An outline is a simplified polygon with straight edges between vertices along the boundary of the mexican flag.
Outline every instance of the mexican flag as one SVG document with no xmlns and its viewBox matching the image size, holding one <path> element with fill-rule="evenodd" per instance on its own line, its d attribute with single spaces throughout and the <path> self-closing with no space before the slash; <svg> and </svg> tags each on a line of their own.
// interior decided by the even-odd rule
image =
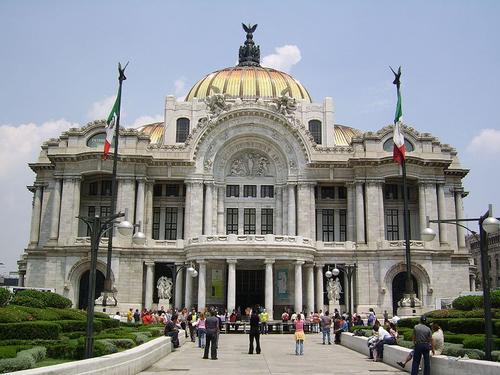
<svg viewBox="0 0 500 375">
<path fill-rule="evenodd" d="M 121 94 L 121 88 L 120 86 L 117 97 L 112 108 L 111 112 L 108 117 L 106 123 L 107 123 L 106 130 L 106 137 L 104 145 L 104 151 L 103 160 L 108 160 L 109 152 L 113 139 L 115 133 L 116 125 L 119 115 L 120 110 Z"/>
<path fill-rule="evenodd" d="M 393 160 L 401 164 L 405 158 L 405 141 L 403 133 L 401 128 L 402 126 L 402 105 L 401 94 L 399 88 L 399 83 L 398 85 L 397 96 L 398 98 L 395 116 L 394 122 L 395 126 L 394 127 L 393 140 L 394 144 L 393 153 Z"/>
</svg>

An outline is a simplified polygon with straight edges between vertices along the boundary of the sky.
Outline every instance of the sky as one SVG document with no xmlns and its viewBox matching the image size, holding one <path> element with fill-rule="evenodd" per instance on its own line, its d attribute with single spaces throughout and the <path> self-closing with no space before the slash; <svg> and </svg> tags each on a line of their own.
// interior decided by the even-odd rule
<svg viewBox="0 0 500 375">
<path fill-rule="evenodd" d="M 499 176 L 500 140 L 500 119 L 497 113 L 500 96 L 500 2 L 496 1 L 271 1 L 126 1 L 45 1 L 1 0 L 0 5 L 0 204 L 2 211 L 0 218 L 0 275 L 16 269 L 16 262 L 29 240 L 32 195 L 26 188 L 36 177 L 27 164 L 35 161 L 43 141 L 57 136 L 70 127 L 78 127 L 107 116 L 117 90 L 116 63 L 130 61 L 122 97 L 122 124 L 130 127 L 161 120 L 165 97 L 172 94 L 182 98 L 193 84 L 210 72 L 236 64 L 239 46 L 246 39 L 240 22 L 259 24 L 253 38 L 260 46 L 263 65 L 289 72 L 305 86 L 315 101 L 320 102 L 328 96 L 334 99 L 336 122 L 365 131 L 375 131 L 391 123 L 394 117 L 395 93 L 389 66 L 402 66 L 404 122 L 421 132 L 429 132 L 457 150 L 462 166 L 471 170 L 463 182 L 469 196 L 464 200 L 466 217 L 478 217 L 492 204 L 500 217 Z"/>
</svg>

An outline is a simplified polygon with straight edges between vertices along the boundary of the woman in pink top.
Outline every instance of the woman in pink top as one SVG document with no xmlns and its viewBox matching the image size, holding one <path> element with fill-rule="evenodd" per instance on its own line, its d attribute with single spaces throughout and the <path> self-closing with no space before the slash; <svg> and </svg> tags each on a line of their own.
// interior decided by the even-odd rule
<svg viewBox="0 0 500 375">
<path fill-rule="evenodd" d="M 196 323 L 192 324 L 197 327 L 198 345 L 200 348 L 204 348 L 205 346 L 206 326 L 205 315 L 202 311 L 202 313 L 200 313 L 199 317 Z"/>
<path fill-rule="evenodd" d="M 301 317 L 301 314 L 299 313 L 294 323 L 295 329 L 295 337 L 296 345 L 295 354 L 298 355 L 303 355 L 304 347 L 305 334 L 304 333 L 304 321 Z"/>
</svg>

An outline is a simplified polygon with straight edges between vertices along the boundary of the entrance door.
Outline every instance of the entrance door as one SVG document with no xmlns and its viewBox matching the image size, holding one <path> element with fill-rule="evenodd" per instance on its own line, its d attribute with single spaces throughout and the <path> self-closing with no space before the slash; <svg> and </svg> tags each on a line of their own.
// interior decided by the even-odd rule
<svg viewBox="0 0 500 375">
<path fill-rule="evenodd" d="M 405 290 L 406 272 L 400 272 L 394 277 L 392 285 L 393 311 L 393 315 L 397 314 L 398 303 L 403 297 Z M 414 289 L 417 297 L 419 297 L 418 292 L 419 288 L 418 287 L 417 281 L 414 275 L 412 275 Z"/>
<path fill-rule="evenodd" d="M 236 306 L 241 308 L 242 314 L 247 307 L 252 307 L 258 304 L 259 305 L 263 306 L 265 301 L 265 270 L 236 270 Z"/>
<path fill-rule="evenodd" d="M 83 273 L 80 279 L 79 290 L 79 296 L 78 309 L 86 309 L 88 304 L 89 286 L 89 281 L 90 271 L 88 270 Z M 103 273 L 98 270 L 97 269 L 96 273 L 95 298 L 97 299 L 101 294 L 104 289 L 104 280 L 105 278 Z"/>
</svg>

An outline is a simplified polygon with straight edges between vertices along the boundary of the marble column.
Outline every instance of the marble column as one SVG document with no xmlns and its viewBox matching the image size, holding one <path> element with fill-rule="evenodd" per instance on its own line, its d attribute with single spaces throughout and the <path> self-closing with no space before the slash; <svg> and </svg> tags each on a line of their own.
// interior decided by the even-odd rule
<svg viewBox="0 0 500 375">
<path fill-rule="evenodd" d="M 426 227 L 426 212 L 425 191 L 425 184 L 420 182 L 418 185 L 418 194 L 419 216 L 419 225 L 421 229 L 420 232 Z"/>
<path fill-rule="evenodd" d="M 225 224 L 224 220 L 225 216 L 224 202 L 225 196 L 225 187 L 223 186 L 217 186 L 217 234 L 220 235 L 224 235 L 225 233 Z"/>
<path fill-rule="evenodd" d="M 356 216 L 356 239 L 357 243 L 365 243 L 365 212 L 364 195 L 363 182 L 357 182 L 356 185 Z"/>
<path fill-rule="evenodd" d="M 154 181 L 149 181 L 146 185 L 145 202 L 145 217 L 144 232 L 147 239 L 152 239 L 153 206 L 153 199 Z"/>
<path fill-rule="evenodd" d="M 185 294 L 184 292 L 185 300 L 184 307 L 186 307 L 189 311 L 193 307 L 192 302 L 192 300 L 193 278 L 190 272 L 185 272 Z"/>
<path fill-rule="evenodd" d="M 212 223 L 213 219 L 212 216 L 213 210 L 212 212 L 213 196 L 213 183 L 209 182 L 205 182 L 205 190 L 204 213 L 204 235 L 212 235 Z"/>
<path fill-rule="evenodd" d="M 58 236 L 59 232 L 60 207 L 61 201 L 61 179 L 55 179 L 53 183 L 54 184 L 52 194 L 53 195 L 52 200 L 51 226 L 50 229 L 50 241 L 57 241 Z"/>
<path fill-rule="evenodd" d="M 274 259 L 266 259 L 265 262 L 265 306 L 266 310 L 269 315 L 269 319 L 271 320 L 273 319 L 274 309 L 273 310 L 274 303 L 273 292 L 274 288 L 273 269 L 273 265 L 275 261 Z"/>
<path fill-rule="evenodd" d="M 366 195 L 367 199 L 366 210 L 366 222 L 371 224 L 367 228 L 367 242 L 373 245 L 378 241 L 383 240 L 380 237 L 380 231 L 379 222 L 380 218 L 379 205 L 379 197 L 378 182 L 371 181 L 366 183 Z"/>
<path fill-rule="evenodd" d="M 305 183 L 299 183 L 297 189 L 297 199 L 298 209 L 299 215 L 297 216 L 298 228 L 298 235 L 303 237 L 310 238 L 311 236 L 310 217 L 310 189 L 309 184 Z"/>
<path fill-rule="evenodd" d="M 441 183 L 437 185 L 438 205 L 438 219 L 442 220 L 447 218 L 446 215 L 446 206 L 444 189 L 444 185 L 445 184 Z M 440 243 L 448 243 L 448 239 L 447 226 L 445 223 L 439 223 L 439 235 Z M 422 231 L 425 227 L 425 223 L 421 229 Z"/>
<path fill-rule="evenodd" d="M 354 232 L 355 228 L 355 186 L 353 183 L 349 183 L 346 185 L 347 195 L 347 238 L 346 236 L 347 241 L 351 241 L 354 242 L 355 240 Z"/>
<path fill-rule="evenodd" d="M 192 183 L 187 181 L 185 183 L 186 187 L 185 204 L 184 229 L 184 239 L 187 241 L 191 236 L 191 223 L 192 217 L 191 217 L 192 195 Z"/>
<path fill-rule="evenodd" d="M 140 231 L 144 232 L 145 222 L 144 217 L 144 213 L 145 191 L 145 183 L 144 179 L 139 179 L 137 182 L 136 206 L 136 223 L 141 224 L 141 226 Z"/>
<path fill-rule="evenodd" d="M 306 317 L 310 312 L 314 312 L 314 298 L 315 300 L 314 291 L 314 265 L 312 264 L 307 264 L 305 267 L 306 275 L 307 289 L 306 302 L 307 300 L 306 306 L 307 304 L 307 311 L 304 312 Z"/>
<path fill-rule="evenodd" d="M 275 215 L 275 222 L 276 224 L 274 233 L 277 235 L 282 235 L 283 233 L 283 227 L 282 202 L 283 204 L 282 197 L 282 187 L 280 186 L 276 186 L 275 189 L 275 208 L 276 206 L 274 217 Z"/>
<path fill-rule="evenodd" d="M 62 182 L 62 195 L 60 211 L 60 219 L 58 241 L 58 245 L 65 246 L 71 243 L 72 232 L 71 234 L 72 223 L 74 191 L 74 182 L 73 178 L 69 177 L 65 177 Z"/>
<path fill-rule="evenodd" d="M 24 287 L 25 285 L 25 279 L 26 271 L 20 271 L 19 273 L 18 286 L 20 287 Z"/>
<path fill-rule="evenodd" d="M 378 183 L 377 186 L 379 201 L 379 205 L 378 209 L 379 214 L 379 218 L 378 222 L 379 226 L 379 239 L 381 240 L 385 240 L 386 236 L 385 235 L 385 218 L 384 197 L 384 184 L 382 183 Z"/>
<path fill-rule="evenodd" d="M 463 204 L 462 195 L 463 190 L 456 190 L 455 193 L 455 203 L 456 215 L 456 219 L 459 220 L 464 218 Z M 458 248 L 460 249 L 464 249 L 466 245 L 465 242 L 465 235 L 464 228 L 457 226 L 457 234 Z"/>
<path fill-rule="evenodd" d="M 304 261 L 296 261 L 295 264 L 295 286 L 294 290 L 295 294 L 295 299 L 294 308 L 297 313 L 301 312 L 303 307 L 302 294 L 303 296 L 302 289 L 302 266 L 304 263 Z"/>
<path fill-rule="evenodd" d="M 31 222 L 30 241 L 30 246 L 35 246 L 38 244 L 40 231 L 41 212 L 42 200 L 42 186 L 35 186 L 33 202 L 32 218 Z"/>
<path fill-rule="evenodd" d="M 323 282 L 323 270 L 324 264 L 320 263 L 316 263 L 316 296 L 315 300 L 316 304 L 316 312 L 318 312 L 324 308 L 324 306 L 323 301 L 324 303 L 323 291 L 324 287 Z"/>
<path fill-rule="evenodd" d="M 78 236 L 78 231 L 80 220 L 76 217 L 80 215 L 81 183 L 81 178 L 74 178 L 73 181 L 74 188 L 73 195 L 73 209 L 71 221 L 72 225 L 71 228 L 71 232 L 70 243 L 74 243 L 75 238 Z"/>
<path fill-rule="evenodd" d="M 183 284 L 184 270 L 183 268 L 179 269 L 180 267 L 184 267 L 182 263 L 176 263 L 174 268 L 175 272 L 177 272 L 176 276 L 175 285 L 175 305 L 174 307 L 179 309 L 179 310 L 183 308 L 182 293 Z"/>
<path fill-rule="evenodd" d="M 145 293 L 145 308 L 150 309 L 152 308 L 153 301 L 154 273 L 154 269 L 155 263 L 153 262 L 145 262 L 146 268 L 146 283 L 145 288 L 146 286 Z"/>
<path fill-rule="evenodd" d="M 288 235 L 291 236 L 295 236 L 296 234 L 296 213 L 295 190 L 295 185 L 293 184 L 288 184 L 288 227 Z"/>
<path fill-rule="evenodd" d="M 311 183 L 310 188 L 310 238 L 314 241 L 316 241 L 316 235 L 317 231 L 316 226 L 316 210 L 315 189 L 315 185 Z"/>
<path fill-rule="evenodd" d="M 227 310 L 230 315 L 234 309 L 235 311 L 236 305 L 236 267 L 237 259 L 227 259 L 228 267 L 228 281 L 227 304 Z"/>
<path fill-rule="evenodd" d="M 198 260 L 197 263 L 199 264 L 198 279 L 198 311 L 202 311 L 206 306 L 206 261 L 202 260 Z"/>
</svg>

